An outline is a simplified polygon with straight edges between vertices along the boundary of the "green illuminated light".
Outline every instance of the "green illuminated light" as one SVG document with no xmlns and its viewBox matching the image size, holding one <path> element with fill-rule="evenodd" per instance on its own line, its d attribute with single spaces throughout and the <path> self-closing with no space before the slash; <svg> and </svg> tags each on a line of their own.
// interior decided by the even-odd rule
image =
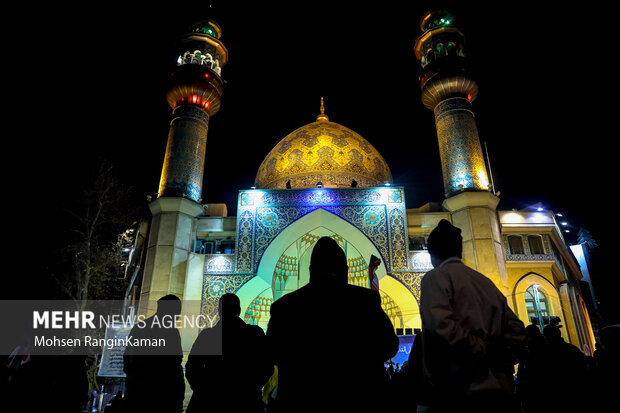
<svg viewBox="0 0 620 413">
<path fill-rule="evenodd" d="M 205 25 L 207 26 L 200 26 L 195 29 L 194 28 L 194 32 L 206 34 L 213 37 L 217 38 L 218 34 L 216 30 L 211 26 L 209 25 Z"/>
</svg>

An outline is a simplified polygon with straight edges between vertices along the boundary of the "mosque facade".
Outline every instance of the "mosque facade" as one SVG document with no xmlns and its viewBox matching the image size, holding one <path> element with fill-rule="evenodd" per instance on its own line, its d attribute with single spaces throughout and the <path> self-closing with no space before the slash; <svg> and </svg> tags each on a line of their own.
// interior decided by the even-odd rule
<svg viewBox="0 0 620 413">
<path fill-rule="evenodd" d="M 407 208 L 403 187 L 393 185 L 389 166 L 370 142 L 354 131 L 329 119 L 322 102 L 316 120 L 288 134 L 266 155 L 257 172 L 254 187 L 239 191 L 235 216 L 228 216 L 225 204 L 202 204 L 201 194 L 209 119 L 218 112 L 223 88 L 222 74 L 229 56 L 216 21 L 199 22 L 181 42 L 177 64 L 167 98 L 173 113 L 158 195 L 148 203 L 152 214 L 144 247 L 143 273 L 135 281 L 129 299 L 140 297 L 139 313 L 152 314 L 157 298 L 174 293 L 186 303 L 183 310 L 216 318 L 219 297 L 225 293 L 237 293 L 241 302 L 241 318 L 266 330 L 272 302 L 306 284 L 309 279 L 308 265 L 313 245 L 322 236 L 334 238 L 346 253 L 350 283 L 370 288 L 369 267 L 373 255 L 381 261 L 375 272 L 384 309 L 399 335 L 411 334 L 421 327 L 419 311 L 420 280 L 432 268 L 426 246 L 427 237 L 441 219 L 447 219 L 463 231 L 463 262 L 489 277 L 506 297 L 510 306 L 527 326 L 533 320 L 543 326 L 559 316 L 563 337 L 587 353 L 593 352 L 595 340 L 586 303 L 580 285 L 583 271 L 565 241 L 554 213 L 534 207 L 518 211 L 497 210 L 499 199 L 490 180 L 477 132 L 473 106 L 479 88 L 468 72 L 465 39 L 449 13 L 433 12 L 424 17 L 420 24 L 422 32 L 413 49 L 422 66 L 420 78 L 423 105 L 434 112 L 445 192 L 443 203 Z M 184 351 L 189 351 L 198 330 L 182 331 Z M 351 308 L 350 317 L 356 317 L 356 310 Z"/>
</svg>

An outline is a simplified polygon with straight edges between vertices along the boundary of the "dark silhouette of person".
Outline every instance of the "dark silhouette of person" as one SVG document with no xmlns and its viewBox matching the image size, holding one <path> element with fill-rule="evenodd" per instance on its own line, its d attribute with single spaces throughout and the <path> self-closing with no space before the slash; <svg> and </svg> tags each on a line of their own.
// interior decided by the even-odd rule
<svg viewBox="0 0 620 413">
<path fill-rule="evenodd" d="M 620 387 L 620 324 L 606 326 L 599 330 L 599 337 L 600 341 L 597 346 L 596 361 L 593 384 L 594 388 L 595 403 L 592 407 L 592 411 L 604 411 L 615 404 L 617 404 L 617 394 Z"/>
<path fill-rule="evenodd" d="M 54 355 L 50 354 L 36 354 L 30 356 L 26 362 L 13 371 L 4 394 L 4 398 L 2 403 L 3 411 L 10 412 L 38 412 L 49 410 L 71 413 L 80 413 L 88 399 L 88 385 L 83 355 L 71 354 Z M 22 359 L 21 354 L 17 358 Z"/>
<path fill-rule="evenodd" d="M 539 327 L 535 324 L 531 324 L 526 327 L 527 343 L 527 351 L 523 354 L 518 367 L 516 387 L 518 395 L 521 401 L 523 412 L 530 413 L 542 412 L 546 410 L 545 401 L 548 397 L 547 391 L 542 392 L 541 389 L 547 389 L 549 366 L 548 367 L 549 347 L 545 338 L 542 334 Z"/>
<path fill-rule="evenodd" d="M 409 404 L 411 406 L 415 406 L 419 405 L 424 406 L 429 406 L 433 400 L 430 399 L 431 391 L 430 384 L 425 380 L 422 350 L 422 341 L 421 332 L 417 332 L 408 358 L 408 377 L 407 384 L 408 388 L 406 392 L 410 397 Z"/>
<path fill-rule="evenodd" d="M 543 408 L 570 412 L 587 411 L 585 401 L 581 395 L 586 383 L 586 360 L 584 354 L 574 345 L 566 342 L 562 337 L 559 325 L 546 325 L 543 330 L 543 334 L 548 344 L 548 351 L 546 355 L 546 379 L 545 392 L 554 397 L 547 397 L 539 403 Z M 564 394 L 572 397 L 559 396 Z"/>
<path fill-rule="evenodd" d="M 144 340 L 147 344 L 140 346 L 127 346 L 124 355 L 124 370 L 126 374 L 124 404 L 127 411 L 182 412 L 185 387 L 182 365 L 183 354 L 180 333 L 176 327 L 174 317 L 181 314 L 182 304 L 179 298 L 174 295 L 166 295 L 158 300 L 156 314 L 136 324 L 131 330 L 129 335 L 134 340 Z"/>
<path fill-rule="evenodd" d="M 234 294 L 227 293 L 221 297 L 219 303 L 219 322 L 212 328 L 207 328 L 201 331 L 193 345 L 186 364 L 186 377 L 193 391 L 186 413 L 209 411 L 224 411 L 249 413 L 254 412 L 264 412 L 261 389 L 273 373 L 273 365 L 268 355 L 265 334 L 260 327 L 246 324 L 239 316 L 241 311 L 239 298 Z"/>
<path fill-rule="evenodd" d="M 308 284 L 283 296 L 272 304 L 267 333 L 268 345 L 275 364 L 278 369 L 278 382 L 275 412 L 328 411 L 381 411 L 388 390 L 388 378 L 383 364 L 398 352 L 398 340 L 391 322 L 381 307 L 380 295 L 377 291 L 348 284 L 348 268 L 345 253 L 334 240 L 328 237 L 321 237 L 315 245 L 310 260 L 310 279 Z M 341 369 L 334 369 L 334 363 L 344 363 L 348 367 Z"/>
<path fill-rule="evenodd" d="M 428 237 L 428 249 L 434 269 L 425 274 L 421 282 L 420 310 L 422 325 L 422 359 L 424 380 L 431 390 L 429 397 L 430 408 L 417 406 L 419 410 L 427 409 L 434 412 L 455 411 L 500 412 L 519 412 L 520 407 L 513 390 L 514 366 L 527 345 L 524 325 L 509 307 L 505 297 L 489 278 L 462 263 L 462 243 L 461 230 L 443 218 Z"/>
</svg>

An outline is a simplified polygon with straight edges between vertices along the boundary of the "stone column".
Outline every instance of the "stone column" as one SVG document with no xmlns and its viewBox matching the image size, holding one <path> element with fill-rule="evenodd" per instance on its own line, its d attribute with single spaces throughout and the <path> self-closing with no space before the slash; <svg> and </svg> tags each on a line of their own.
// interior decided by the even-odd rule
<svg viewBox="0 0 620 413">
<path fill-rule="evenodd" d="M 463 244 L 463 259 L 465 263 L 491 279 L 504 295 L 509 295 L 505 258 L 499 224 L 496 210 L 499 198 L 487 191 L 479 192 L 464 192 L 446 199 L 443 205 L 451 214 L 453 224 L 462 230 Z"/>
<path fill-rule="evenodd" d="M 203 208 L 198 204 L 187 199 L 174 197 L 161 197 L 149 204 L 153 216 L 147 248 L 144 275 L 140 297 L 139 314 L 152 314 L 156 308 L 156 301 L 164 295 L 173 294 L 183 299 L 185 292 L 185 285 L 194 234 L 195 218 L 203 214 Z"/>
</svg>

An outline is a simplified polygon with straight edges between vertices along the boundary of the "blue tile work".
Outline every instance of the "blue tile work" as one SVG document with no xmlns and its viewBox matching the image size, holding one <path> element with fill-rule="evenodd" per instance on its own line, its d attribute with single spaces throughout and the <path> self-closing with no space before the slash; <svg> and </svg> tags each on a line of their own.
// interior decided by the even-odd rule
<svg viewBox="0 0 620 413">
<path fill-rule="evenodd" d="M 218 313 L 219 298 L 226 293 L 234 293 L 240 289 L 247 281 L 254 277 L 254 274 L 237 274 L 233 276 L 229 275 L 215 275 L 205 276 L 203 282 L 201 298 L 201 314 L 207 316 L 209 320 L 214 320 Z"/>
<path fill-rule="evenodd" d="M 398 187 L 380 187 L 376 188 L 346 189 L 259 190 L 242 191 L 239 196 L 237 226 L 236 264 L 235 272 L 250 273 L 256 272 L 262 255 L 272 241 L 290 224 L 317 209 L 323 209 L 351 223 L 371 240 L 383 257 L 387 272 L 409 270 L 408 255 L 408 242 L 403 189 Z"/>
<path fill-rule="evenodd" d="M 379 252 L 387 273 L 403 284 L 419 302 L 419 286 L 422 273 L 413 268 L 409 254 L 405 203 L 403 187 L 375 187 L 369 188 L 262 190 L 248 190 L 240 191 L 238 199 L 236 241 L 235 255 L 210 255 L 206 257 L 202 293 L 202 313 L 211 317 L 217 314 L 217 301 L 222 294 L 230 292 L 234 293 L 255 276 L 262 256 L 272 241 L 293 222 L 318 209 L 323 209 L 341 218 L 356 227 L 372 242 Z M 234 269 L 231 271 L 231 264 L 234 260 Z"/>
<path fill-rule="evenodd" d="M 474 115 L 469 100 L 464 98 L 457 97 L 443 100 L 435 108 L 435 117 L 442 167 L 444 186 L 446 197 L 451 196 L 463 191 L 474 190 L 480 191 L 489 190 L 489 181 Z"/>
<path fill-rule="evenodd" d="M 202 188 L 209 116 L 204 110 L 192 105 L 183 105 L 175 108 L 170 128 L 160 183 L 159 192 L 159 197 L 183 197 L 199 202 L 202 197 Z"/>
</svg>

